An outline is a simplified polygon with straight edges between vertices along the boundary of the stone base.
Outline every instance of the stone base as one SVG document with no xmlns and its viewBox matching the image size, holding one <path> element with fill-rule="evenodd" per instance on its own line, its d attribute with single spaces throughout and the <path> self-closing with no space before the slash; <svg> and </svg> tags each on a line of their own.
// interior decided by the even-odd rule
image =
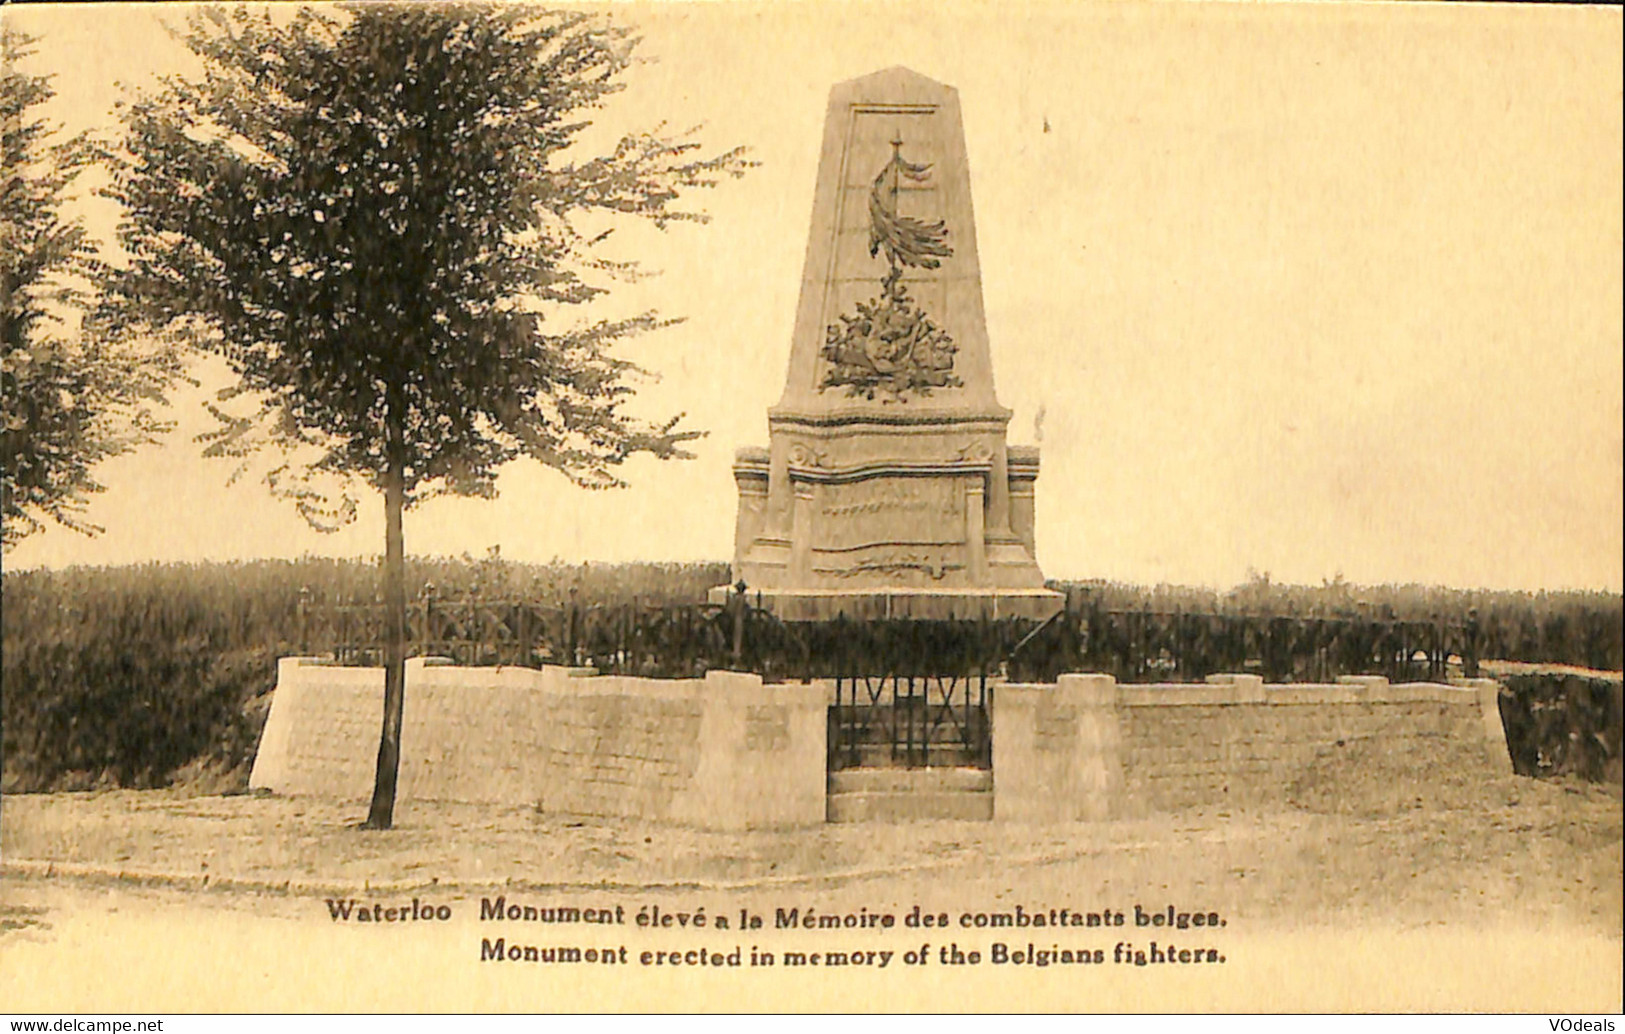
<svg viewBox="0 0 1625 1034">
<path fill-rule="evenodd" d="M 926 620 L 961 620 L 1015 618 L 1046 620 L 1063 609 L 1064 595 L 1050 589 L 952 588 L 933 589 L 879 588 L 840 590 L 802 590 L 782 589 L 746 589 L 750 601 L 786 621 L 824 621 L 843 615 L 856 620 L 911 618 Z M 708 591 L 709 602 L 724 605 L 732 598 L 732 586 L 717 586 Z"/>
<path fill-rule="evenodd" d="M 1200 807 L 1278 807 L 1292 800 L 1298 808 L 1407 807 L 1416 796 L 1452 791 L 1432 781 L 1438 772 L 1470 781 L 1502 778 L 1513 772 L 1498 706 L 1499 688 L 1492 679 L 1463 680 L 1455 685 L 1421 683 L 1390 685 L 1386 678 L 1361 676 L 1334 684 L 1265 684 L 1259 675 L 1215 674 L 1204 684 L 1118 684 L 1110 674 L 1061 674 L 1055 684 L 1000 683 L 991 702 L 992 757 L 996 771 L 995 820 L 1043 823 L 1103 820 Z"/>
<path fill-rule="evenodd" d="M 823 684 L 764 683 L 759 675 L 712 670 L 702 678 L 669 680 L 593 675 L 586 669 L 449 666 L 407 661 L 398 802 L 453 801 L 535 809 L 545 814 L 627 818 L 722 830 L 754 830 L 818 825 L 826 821 L 828 690 Z M 284 658 L 248 785 L 286 795 L 364 802 L 372 790 L 384 675 L 383 669 L 335 666 L 314 658 Z"/>
</svg>

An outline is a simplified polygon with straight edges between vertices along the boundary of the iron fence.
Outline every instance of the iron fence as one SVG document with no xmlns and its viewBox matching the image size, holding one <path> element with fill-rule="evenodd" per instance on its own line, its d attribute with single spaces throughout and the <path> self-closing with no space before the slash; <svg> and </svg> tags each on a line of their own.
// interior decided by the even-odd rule
<svg viewBox="0 0 1625 1034">
<path fill-rule="evenodd" d="M 1333 681 L 1339 675 L 1383 675 L 1396 682 L 1445 679 L 1453 670 L 1472 678 L 1477 672 L 1479 638 L 1473 622 L 1411 621 L 1361 616 L 1338 617 L 1159 611 L 1150 608 L 1110 610 L 1086 601 L 1070 600 L 1068 607 L 1018 642 L 1007 658 L 1011 676 L 1021 681 L 1050 681 L 1062 671 L 1084 671 L 1111 674 L 1121 682 L 1195 682 L 1217 673 L 1259 673 L 1268 683 Z"/>
<path fill-rule="evenodd" d="M 466 597 L 443 599 L 429 591 L 408 605 L 409 653 L 445 657 L 466 665 L 587 666 L 603 672 L 654 677 L 696 677 L 711 669 L 751 670 L 770 680 L 888 676 L 999 675 L 1020 682 L 1049 682 L 1064 671 L 1109 673 L 1122 682 L 1196 682 L 1220 672 L 1257 673 L 1270 682 L 1321 682 L 1352 674 L 1381 674 L 1395 681 L 1442 680 L 1454 672 L 1475 676 L 1481 637 L 1473 621 L 1406 621 L 1364 616 L 1332 617 L 1109 609 L 1074 594 L 1061 612 L 1044 622 L 1021 619 L 932 621 L 911 619 L 783 622 L 744 592 L 724 604 L 597 604 Z M 382 607 L 375 602 L 314 604 L 306 597 L 299 606 L 299 638 L 306 652 L 331 655 L 342 664 L 376 665 L 382 656 Z"/>
</svg>

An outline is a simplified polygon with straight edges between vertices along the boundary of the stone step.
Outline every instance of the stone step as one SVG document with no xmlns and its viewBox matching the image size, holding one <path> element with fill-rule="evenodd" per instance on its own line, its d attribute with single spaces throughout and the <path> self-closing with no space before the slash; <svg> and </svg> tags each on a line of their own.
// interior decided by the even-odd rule
<svg viewBox="0 0 1625 1034">
<path fill-rule="evenodd" d="M 896 766 L 837 770 L 828 776 L 829 793 L 893 793 L 990 792 L 993 787 L 993 774 L 990 770 L 967 767 L 901 768 Z"/>
<path fill-rule="evenodd" d="M 836 747 L 832 754 L 832 765 L 839 770 L 854 768 L 897 768 L 912 763 L 934 768 L 968 767 L 977 759 L 959 742 L 924 745 L 916 744 L 912 751 L 883 742 L 865 742 L 853 746 L 844 744 Z"/>
<path fill-rule="evenodd" d="M 941 792 L 847 792 L 831 794 L 827 799 L 826 819 L 830 822 L 898 822 L 938 820 L 987 821 L 992 820 L 994 796 L 990 791 L 956 791 Z"/>
</svg>

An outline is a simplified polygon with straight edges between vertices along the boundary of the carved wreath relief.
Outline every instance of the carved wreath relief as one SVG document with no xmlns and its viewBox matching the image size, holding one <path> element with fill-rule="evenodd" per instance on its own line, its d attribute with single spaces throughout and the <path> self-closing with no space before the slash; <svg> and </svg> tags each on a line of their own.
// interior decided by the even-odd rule
<svg viewBox="0 0 1625 1034">
<path fill-rule="evenodd" d="M 829 572 L 840 578 L 848 578 L 864 575 L 880 575 L 895 578 L 914 572 L 920 572 L 934 581 L 940 581 L 951 572 L 965 569 L 963 564 L 950 562 L 941 556 L 928 552 L 903 550 L 880 553 L 864 560 L 852 567 Z"/>
<path fill-rule="evenodd" d="M 888 264 L 880 295 L 868 302 L 858 302 L 856 315 L 840 314 L 838 324 L 828 325 L 822 355 L 831 366 L 820 384 L 820 391 L 845 385 L 848 395 L 906 402 L 911 395 L 928 396 L 934 388 L 960 387 L 963 383 L 952 371 L 957 344 L 913 302 L 901 280 L 905 267 L 937 269 L 941 258 L 953 255 L 944 221 L 930 223 L 900 214 L 898 202 L 903 182 L 924 183 L 929 179 L 931 165 L 911 163 L 900 155 L 901 139 L 893 139 L 892 155 L 873 180 L 870 197 L 870 256 L 875 257 L 884 249 Z"/>
</svg>

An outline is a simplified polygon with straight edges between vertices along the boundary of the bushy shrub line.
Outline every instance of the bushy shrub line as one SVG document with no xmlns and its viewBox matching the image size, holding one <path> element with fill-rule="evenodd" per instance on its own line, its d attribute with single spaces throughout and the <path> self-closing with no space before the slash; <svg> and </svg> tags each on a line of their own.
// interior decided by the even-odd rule
<svg viewBox="0 0 1625 1034">
<path fill-rule="evenodd" d="M 1441 621 L 1456 625 L 1476 622 L 1479 658 L 1562 664 L 1616 671 L 1625 666 L 1625 596 L 1597 591 L 1555 591 L 1527 592 L 1460 589 L 1409 584 L 1356 586 L 1337 580 L 1317 586 L 1284 585 L 1259 576 L 1229 591 L 1177 586 L 1148 587 L 1101 581 L 1051 583 L 1055 587 L 1088 599 L 1109 610 L 1148 608 L 1153 610 L 1314 617 L 1366 617 L 1407 621 Z"/>
<path fill-rule="evenodd" d="M 126 567 L 6 572 L 3 578 L 3 633 L 0 705 L 0 792 L 26 792 L 111 786 L 145 788 L 170 785 L 179 773 L 224 787 L 244 786 L 274 685 L 276 658 L 299 651 L 300 607 L 376 598 L 379 575 L 373 562 L 312 559 L 221 564 L 154 564 Z M 431 583 L 437 596 L 482 594 L 549 599 L 577 599 L 580 603 L 693 600 L 728 577 L 723 564 L 530 565 L 466 558 L 415 559 L 409 563 L 409 592 L 419 596 Z"/>
<path fill-rule="evenodd" d="M 1500 711 L 1515 770 L 1522 775 L 1543 777 L 1569 775 L 1595 782 L 1622 782 L 1621 738 L 1625 723 L 1620 679 L 1556 672 L 1503 675 Z"/>
</svg>

